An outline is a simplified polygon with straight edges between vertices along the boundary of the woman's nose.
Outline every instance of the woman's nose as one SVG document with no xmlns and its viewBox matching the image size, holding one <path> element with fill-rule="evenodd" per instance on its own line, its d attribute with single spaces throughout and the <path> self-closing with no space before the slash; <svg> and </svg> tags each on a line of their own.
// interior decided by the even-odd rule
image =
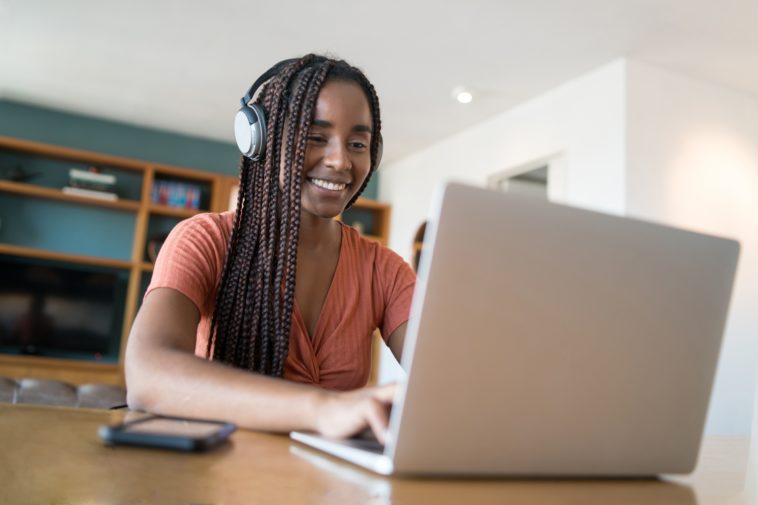
<svg viewBox="0 0 758 505">
<path fill-rule="evenodd" d="M 330 146 L 326 154 L 325 161 L 327 165 L 334 170 L 340 171 L 350 169 L 351 165 L 350 155 L 346 146 L 336 143 Z"/>
</svg>

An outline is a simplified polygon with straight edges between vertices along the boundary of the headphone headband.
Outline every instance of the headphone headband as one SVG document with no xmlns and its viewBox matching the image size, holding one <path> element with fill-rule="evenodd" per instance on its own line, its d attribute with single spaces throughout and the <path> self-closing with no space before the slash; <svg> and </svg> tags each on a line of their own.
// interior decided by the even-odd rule
<svg viewBox="0 0 758 505">
<path fill-rule="evenodd" d="M 299 61 L 299 58 L 292 58 L 290 59 L 282 60 L 271 67 L 258 78 L 248 90 L 241 100 L 243 106 L 248 105 L 253 98 L 256 92 L 260 86 L 277 74 L 285 67 L 290 64 Z"/>
</svg>

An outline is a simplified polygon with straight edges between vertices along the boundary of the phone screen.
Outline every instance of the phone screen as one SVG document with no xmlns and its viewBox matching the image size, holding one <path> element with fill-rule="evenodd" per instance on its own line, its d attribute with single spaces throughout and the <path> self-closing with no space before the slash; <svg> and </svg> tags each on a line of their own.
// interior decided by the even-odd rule
<svg viewBox="0 0 758 505">
<path fill-rule="evenodd" d="M 149 419 L 125 425 L 123 431 L 134 433 L 141 433 L 172 436 L 180 436 L 194 438 L 205 438 L 209 437 L 218 431 L 220 427 L 219 423 L 215 423 L 202 421 L 178 419 L 150 418 Z"/>
</svg>

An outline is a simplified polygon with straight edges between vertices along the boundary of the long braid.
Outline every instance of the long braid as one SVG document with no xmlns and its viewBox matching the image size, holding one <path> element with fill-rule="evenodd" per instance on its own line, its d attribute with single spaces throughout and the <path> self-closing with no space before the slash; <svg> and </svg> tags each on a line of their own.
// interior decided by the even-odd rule
<svg viewBox="0 0 758 505">
<path fill-rule="evenodd" d="M 252 290 L 253 296 L 253 302 L 245 305 L 244 319 L 246 322 L 244 334 L 248 338 L 245 350 L 245 368 L 264 371 L 254 364 L 256 359 L 265 357 L 259 355 L 258 350 L 265 340 L 266 331 L 261 331 L 260 322 L 265 316 L 260 309 L 268 305 L 264 292 L 265 279 L 261 264 L 265 265 L 266 259 L 260 257 L 260 250 L 265 249 L 266 227 L 269 219 L 267 215 L 271 180 L 271 168 L 278 160 L 268 157 L 263 168 L 259 167 L 258 172 L 260 183 L 259 190 L 256 196 L 257 206 L 253 216 L 256 223 L 256 236 L 258 240 L 258 248 L 255 256 L 250 259 L 250 274 L 246 281 L 247 288 Z M 264 89 L 264 96 L 269 99 L 264 102 L 264 106 L 269 110 L 269 124 L 278 125 L 281 121 L 282 109 L 285 103 L 281 98 L 280 90 L 284 87 L 278 80 L 274 80 L 266 86 L 272 90 Z M 272 153 L 277 153 L 275 143 L 276 135 L 267 138 L 267 149 Z"/>
<path fill-rule="evenodd" d="M 285 263 L 286 278 L 284 288 L 283 304 L 284 314 L 288 315 L 282 319 L 284 323 L 276 337 L 274 350 L 273 373 L 282 374 L 289 347 L 289 337 L 291 326 L 291 316 L 294 304 L 295 285 L 300 218 L 300 200 L 303 168 L 308 138 L 307 134 L 300 134 L 297 139 L 293 175 L 289 189 L 291 201 L 289 220 L 291 224 L 287 238 Z M 302 107 L 303 111 L 312 111 L 306 114 L 300 114 L 300 120 L 297 130 L 304 133 L 309 130 L 317 97 L 331 66 L 328 62 L 323 64 L 310 85 L 306 87 L 307 94 Z"/>
<path fill-rule="evenodd" d="M 276 219 L 276 213 L 271 209 L 276 207 L 278 194 L 276 189 L 279 159 L 278 155 L 281 148 L 280 136 L 286 104 L 285 85 L 278 79 L 270 82 L 271 92 L 266 94 L 264 104 L 269 112 L 273 133 L 267 140 L 267 152 L 271 153 L 264 162 L 261 191 L 259 196 L 260 206 L 256 220 L 260 223 L 258 231 L 260 245 L 254 263 L 253 276 L 248 282 L 254 293 L 254 304 L 246 305 L 246 320 L 250 321 L 250 338 L 246 351 L 248 367 L 266 374 L 265 365 L 267 357 L 261 350 L 268 339 L 270 322 L 269 306 L 273 303 L 269 279 L 272 256 L 270 252 L 270 235 L 269 230 L 274 228 L 272 220 Z"/>
<path fill-rule="evenodd" d="M 242 318 L 243 322 L 242 334 L 247 335 L 250 345 L 255 346 L 258 334 L 256 324 L 249 316 L 256 313 L 252 309 L 261 305 L 260 291 L 259 287 L 254 286 L 254 274 L 258 265 L 257 252 L 260 242 L 259 238 L 262 221 L 261 217 L 263 201 L 262 195 L 264 186 L 264 179 L 265 173 L 256 166 L 252 180 L 255 183 L 248 188 L 250 201 L 253 202 L 250 211 L 247 215 L 246 229 L 249 230 L 249 238 L 245 242 L 243 246 L 244 253 L 238 268 L 243 271 L 241 283 L 237 285 L 237 289 L 245 289 L 246 296 L 244 300 L 248 300 L 250 288 L 252 288 L 253 303 L 240 304 L 240 308 L 244 310 Z M 245 362 L 245 368 L 249 367 L 249 358 Z M 244 366 L 241 362 L 237 366 Z"/>
<path fill-rule="evenodd" d="M 243 156 L 241 163 L 240 172 L 240 191 L 237 202 L 234 225 L 229 247 L 225 260 L 224 268 L 222 277 L 217 288 L 215 309 L 211 325 L 212 332 L 216 328 L 216 339 L 209 338 L 206 352 L 207 356 L 212 354 L 214 344 L 220 348 L 225 348 L 229 333 L 227 329 L 232 307 L 232 303 L 227 303 L 222 298 L 221 294 L 230 291 L 229 286 L 237 285 L 235 281 L 236 270 L 231 265 L 235 264 L 241 234 L 237 230 L 241 229 L 241 222 L 243 214 L 243 207 L 246 203 L 245 190 L 248 186 L 250 178 L 250 161 Z"/>
<path fill-rule="evenodd" d="M 314 55 L 309 55 L 285 65 L 261 89 L 257 101 L 267 112 L 266 156 L 260 161 L 243 160 L 241 165 L 240 190 L 231 238 L 218 288 L 206 355 L 214 359 L 267 375 L 282 376 L 288 352 L 292 313 L 294 306 L 302 181 L 309 130 L 319 92 L 326 81 L 332 79 L 353 81 L 361 86 L 370 105 L 374 132 L 370 151 L 373 171 L 377 157 L 380 131 L 379 108 L 374 88 L 361 72 L 344 62 Z M 365 189 L 367 179 L 351 202 Z"/>
<path fill-rule="evenodd" d="M 294 208 L 299 213 L 300 208 L 299 195 L 294 195 L 290 189 L 294 180 L 299 179 L 301 171 L 296 168 L 302 164 L 293 163 L 293 149 L 296 133 L 301 130 L 297 127 L 290 127 L 287 131 L 283 162 L 285 167 L 293 167 L 293 170 L 285 170 L 282 183 L 281 204 L 279 208 L 280 218 L 276 259 L 276 267 L 274 277 L 274 285 L 276 289 L 281 290 L 283 286 L 283 277 L 285 273 L 289 274 L 296 271 L 296 261 L 292 263 L 286 253 L 291 237 L 293 224 L 291 212 Z M 288 121 L 289 125 L 298 125 L 304 96 L 310 85 L 315 70 L 307 67 L 302 73 L 292 92 Z M 275 336 L 271 369 L 266 371 L 275 374 L 278 367 L 277 358 L 279 351 L 281 335 L 286 332 L 289 337 L 289 328 L 288 324 L 291 318 L 283 318 L 285 314 L 291 313 L 285 301 L 284 306 L 280 304 L 273 304 L 273 318 L 276 324 L 274 331 Z M 264 351 L 267 355 L 271 350 L 267 344 Z"/>
<path fill-rule="evenodd" d="M 290 117 L 300 112 L 292 109 L 295 102 L 299 102 L 304 89 L 295 88 L 291 95 L 287 86 L 280 95 L 286 98 L 280 101 L 279 113 L 281 120 L 277 124 L 270 159 L 271 167 L 269 171 L 277 175 L 272 182 L 271 192 L 277 196 L 270 201 L 268 210 L 270 227 L 262 231 L 265 241 L 263 266 L 261 273 L 263 277 L 263 287 L 262 298 L 266 301 L 261 312 L 261 332 L 268 337 L 260 340 L 260 345 L 254 351 L 258 357 L 258 370 L 267 374 L 280 376 L 273 365 L 274 359 L 272 348 L 276 349 L 276 341 L 282 325 L 282 320 L 285 316 L 288 322 L 291 318 L 291 312 L 283 311 L 281 305 L 281 277 L 276 273 L 284 268 L 282 255 L 278 253 L 280 243 L 287 227 L 281 211 L 283 207 L 283 196 L 279 188 L 278 167 L 282 166 L 281 153 L 285 152 L 285 167 L 291 166 L 286 158 L 291 156 L 291 140 L 284 141 L 285 114 L 290 110 Z M 292 177 L 292 170 L 284 170 L 285 179 Z M 284 82 L 288 81 L 292 71 L 284 74 Z M 310 69 L 306 69 L 301 75 L 307 75 Z M 292 118 L 288 124 L 293 124 Z"/>
<path fill-rule="evenodd" d="M 256 262 L 255 275 L 249 282 L 255 294 L 255 303 L 246 305 L 246 320 L 250 321 L 250 327 L 249 332 L 251 339 L 247 348 L 247 358 L 248 366 L 265 374 L 266 355 L 264 351 L 268 338 L 268 311 L 270 292 L 270 288 L 266 278 L 267 272 L 266 266 L 270 263 L 272 257 L 266 257 L 269 236 L 268 229 L 272 227 L 270 221 L 275 217 L 271 211 L 271 204 L 276 205 L 276 193 L 270 200 L 271 185 L 276 183 L 276 178 L 272 173 L 273 169 L 278 163 L 278 156 L 280 145 L 278 140 L 281 127 L 283 110 L 286 105 L 281 92 L 284 87 L 280 80 L 274 80 L 269 85 L 273 91 L 265 96 L 270 99 L 263 103 L 270 112 L 268 123 L 274 126 L 274 135 L 268 136 L 266 149 L 269 154 L 266 159 L 264 171 L 266 175 L 261 192 L 266 194 L 266 198 L 260 198 L 261 208 L 257 219 L 261 224 L 259 231 L 261 245 Z"/>
</svg>

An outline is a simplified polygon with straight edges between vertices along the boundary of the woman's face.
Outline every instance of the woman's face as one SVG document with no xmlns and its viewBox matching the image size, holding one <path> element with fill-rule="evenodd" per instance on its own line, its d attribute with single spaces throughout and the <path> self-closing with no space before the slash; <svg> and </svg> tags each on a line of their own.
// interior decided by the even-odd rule
<svg viewBox="0 0 758 505">
<path fill-rule="evenodd" d="M 340 214 L 348 203 L 359 190 L 369 173 L 371 165 L 370 150 L 372 131 L 372 119 L 368 101 L 361 87 L 356 83 L 349 81 L 334 80 L 328 82 L 322 87 L 316 103 L 313 122 L 309 131 L 303 171 L 301 206 L 302 212 L 323 218 L 332 218 Z"/>
</svg>

